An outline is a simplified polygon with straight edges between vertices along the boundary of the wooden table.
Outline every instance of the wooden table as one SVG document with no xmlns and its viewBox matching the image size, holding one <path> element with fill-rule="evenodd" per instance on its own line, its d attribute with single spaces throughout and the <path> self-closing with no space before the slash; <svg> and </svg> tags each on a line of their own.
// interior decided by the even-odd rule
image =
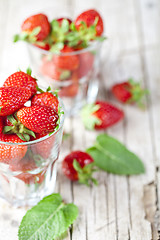
<svg viewBox="0 0 160 240">
<path fill-rule="evenodd" d="M 160 111 L 159 107 L 160 93 L 160 27 L 160 0 L 105 0 L 61 0 L 57 1 L 49 0 L 44 1 L 40 0 L 29 0 L 25 1 L 19 0 L 0 0 L 0 80 L 2 85 L 5 78 L 19 67 L 24 70 L 29 65 L 29 61 L 26 49 L 23 43 L 18 43 L 14 45 L 12 42 L 12 36 L 19 31 L 21 22 L 28 16 L 34 13 L 43 12 L 48 14 L 50 18 L 61 16 L 69 16 L 74 17 L 83 10 L 91 8 L 97 8 L 102 15 L 105 23 L 106 34 L 109 38 L 103 45 L 101 61 L 102 59 L 100 78 L 101 85 L 99 98 L 106 99 L 111 101 L 121 107 L 125 112 L 125 120 L 107 130 L 107 133 L 115 137 L 125 144 L 128 148 L 140 156 L 144 163 L 146 168 L 146 174 L 140 176 L 126 177 L 122 177 L 102 172 L 97 173 L 97 177 L 99 181 L 99 186 L 89 188 L 75 183 L 73 184 L 62 175 L 60 161 L 72 150 L 83 150 L 92 145 L 98 133 L 86 131 L 83 126 L 79 117 L 72 118 L 65 121 L 65 130 L 72 135 L 62 145 L 59 163 L 59 168 L 57 186 L 57 190 L 67 202 L 73 201 L 79 208 L 80 212 L 79 217 L 73 228 L 73 233 L 69 232 L 67 240 L 156 240 L 160 239 L 160 213 L 159 211 L 160 205 Z M 146 99 L 147 111 L 142 111 L 133 106 L 123 106 L 118 104 L 112 97 L 108 90 L 116 82 L 121 82 L 129 77 L 133 77 L 137 81 L 142 80 L 144 86 L 150 90 L 150 94 Z M 18 227 L 22 217 L 25 213 L 25 209 L 15 209 L 10 207 L 7 203 L 0 200 L 0 240 L 16 240 Z"/>
</svg>

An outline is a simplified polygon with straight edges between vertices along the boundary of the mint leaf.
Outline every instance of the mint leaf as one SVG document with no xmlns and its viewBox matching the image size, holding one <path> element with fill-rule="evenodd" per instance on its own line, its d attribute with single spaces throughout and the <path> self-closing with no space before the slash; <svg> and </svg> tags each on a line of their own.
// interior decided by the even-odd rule
<svg viewBox="0 0 160 240">
<path fill-rule="evenodd" d="M 35 206 L 29 210 L 28 210 L 26 214 L 23 218 L 20 225 L 18 234 L 19 240 L 38 240 L 42 239 L 49 240 L 53 240 L 59 237 L 62 237 L 63 235 L 75 220 L 77 218 L 78 214 L 78 207 L 73 204 L 72 203 L 68 204 L 63 203 L 60 194 L 53 194 L 44 198 Z"/>
<path fill-rule="evenodd" d="M 95 165 L 104 170 L 111 173 L 122 175 L 131 175 L 140 174 L 145 172 L 144 166 L 142 162 L 139 158 L 139 157 L 127 149 L 124 145 L 114 138 L 106 134 L 101 134 L 96 138 L 96 142 L 94 146 L 86 150 L 93 158 L 95 162 Z"/>
</svg>

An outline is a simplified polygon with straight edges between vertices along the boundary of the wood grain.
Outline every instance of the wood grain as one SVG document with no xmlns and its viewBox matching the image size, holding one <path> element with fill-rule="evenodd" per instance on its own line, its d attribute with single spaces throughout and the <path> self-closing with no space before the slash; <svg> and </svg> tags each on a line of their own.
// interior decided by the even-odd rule
<svg viewBox="0 0 160 240">
<path fill-rule="evenodd" d="M 41 1 L 1 0 L 0 3 L 0 37 L 1 41 L 0 48 L 1 53 L 0 58 L 0 78 L 1 86 L 6 76 L 7 76 L 19 67 L 25 69 L 29 64 L 29 59 L 24 43 L 12 44 L 12 36 L 19 31 L 20 23 L 28 16 L 34 13 L 43 12 L 48 14 L 50 19 L 59 16 L 70 16 L 73 18 L 82 11 L 89 8 L 96 8 L 103 16 L 105 27 L 105 34 L 109 37 L 103 46 L 101 56 L 100 84 L 99 98 L 111 101 L 125 111 L 126 119 L 111 128 L 106 132 L 115 137 L 125 144 L 129 149 L 133 151 L 143 160 L 147 173 L 141 176 L 127 177 L 116 176 L 102 171 L 95 174 L 99 182 L 99 186 L 93 186 L 89 188 L 80 185 L 76 183 L 72 183 L 63 176 L 61 169 L 61 162 L 68 153 L 73 150 L 84 150 L 93 144 L 98 133 L 86 131 L 83 126 L 79 116 L 65 120 L 65 132 L 70 133 L 70 137 L 62 144 L 60 157 L 58 165 L 58 175 L 56 191 L 60 192 L 66 202 L 74 202 L 79 208 L 80 213 L 78 218 L 72 229 L 68 233 L 67 240 L 159 240 L 160 238 L 159 234 L 160 228 L 160 134 L 159 128 L 160 124 L 160 114 L 159 105 L 160 95 L 159 91 L 160 83 L 160 32 L 159 28 L 160 20 L 160 0 L 126 0 L 122 1 L 116 0 L 111 1 L 107 0 L 63 0 L 55 1 L 51 0 Z M 132 76 L 137 81 L 141 80 L 143 85 L 150 90 L 150 94 L 145 99 L 147 107 L 145 111 L 141 111 L 134 106 L 123 106 L 117 103 L 108 90 L 116 82 L 120 82 Z M 0 239 L 7 240 L 17 240 L 17 228 L 26 209 L 14 209 L 0 199 Z"/>
</svg>

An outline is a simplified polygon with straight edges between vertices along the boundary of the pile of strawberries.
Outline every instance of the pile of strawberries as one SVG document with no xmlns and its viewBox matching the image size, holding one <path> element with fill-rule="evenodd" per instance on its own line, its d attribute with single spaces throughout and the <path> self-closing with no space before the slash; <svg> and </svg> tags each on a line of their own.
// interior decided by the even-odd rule
<svg viewBox="0 0 160 240">
<path fill-rule="evenodd" d="M 20 71 L 16 72 L 8 77 L 5 81 L 2 87 L 0 87 L 0 141 L 7 143 L 5 144 L 0 143 L 0 162 L 4 163 L 9 165 L 10 170 L 15 171 L 24 171 L 31 170 L 37 167 L 36 163 L 33 158 L 33 155 L 36 154 L 42 160 L 46 159 L 49 155 L 53 145 L 54 141 L 53 136 L 51 136 L 46 140 L 37 144 L 33 144 L 32 149 L 28 145 L 22 144 L 23 145 L 9 144 L 10 143 L 23 143 L 41 138 L 53 132 L 58 128 L 60 111 L 59 108 L 59 102 L 57 96 L 53 93 L 49 91 L 43 92 L 39 87 L 38 89 L 37 80 L 31 76 L 31 70 L 28 68 L 27 73 Z M 23 173 L 17 176 L 19 178 L 27 183 L 29 183 L 31 179 L 31 175 L 28 173 L 25 174 Z M 41 93 L 36 93 L 39 91 Z M 28 106 L 24 106 L 27 104 Z"/>
<path fill-rule="evenodd" d="M 73 83 L 68 86 L 63 87 L 58 94 L 62 97 L 73 97 L 77 95 L 78 91 L 78 80 L 87 75 L 91 70 L 94 64 L 95 52 L 93 54 L 91 51 L 79 52 L 78 51 L 88 47 L 94 41 L 102 41 L 105 39 L 102 35 L 103 31 L 103 21 L 99 13 L 95 10 L 91 9 L 86 11 L 82 13 L 73 21 L 68 18 L 59 18 L 53 19 L 50 23 L 47 16 L 41 13 L 28 17 L 22 24 L 21 29 L 21 33 L 14 36 L 14 42 L 21 40 L 26 41 L 35 46 L 44 50 L 43 55 L 41 61 L 40 72 L 51 79 L 60 81 L 69 80 Z"/>
</svg>

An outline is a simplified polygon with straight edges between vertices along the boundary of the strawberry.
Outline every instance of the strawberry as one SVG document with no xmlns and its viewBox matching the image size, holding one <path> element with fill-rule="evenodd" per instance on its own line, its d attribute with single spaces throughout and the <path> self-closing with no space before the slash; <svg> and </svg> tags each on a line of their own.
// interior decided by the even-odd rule
<svg viewBox="0 0 160 240">
<path fill-rule="evenodd" d="M 81 13 L 76 19 L 75 21 L 75 25 L 78 30 L 81 28 L 83 28 L 83 24 L 84 22 L 87 26 L 88 27 L 93 26 L 97 20 L 96 27 L 96 34 L 97 36 L 101 36 L 103 32 L 103 21 L 100 15 L 96 10 L 92 9 Z"/>
<path fill-rule="evenodd" d="M 35 94 L 37 90 L 36 87 L 37 89 L 37 83 L 35 78 L 31 77 L 31 69 L 28 68 L 27 71 L 27 73 L 25 73 L 21 71 L 16 72 L 9 76 L 5 81 L 3 85 L 5 87 L 24 87 L 29 90 L 31 91 L 31 96 Z"/>
<path fill-rule="evenodd" d="M 62 163 L 62 169 L 67 178 L 68 178 L 73 181 L 77 181 L 77 180 L 81 183 L 88 185 L 89 185 L 89 181 L 91 181 L 94 183 L 96 183 L 96 181 L 93 177 L 92 179 L 92 173 L 96 170 L 93 163 L 94 161 L 92 157 L 87 153 L 80 151 L 74 151 L 65 157 Z"/>
<path fill-rule="evenodd" d="M 38 42 L 40 43 L 38 44 L 39 43 L 32 44 L 35 46 L 43 50 L 49 51 L 50 49 L 50 45 L 47 43 Z"/>
<path fill-rule="evenodd" d="M 66 80 L 70 77 L 71 73 L 71 71 L 67 70 L 60 69 L 56 67 L 53 59 L 49 60 L 48 61 L 47 57 L 44 57 L 42 61 L 42 64 L 40 70 L 41 71 L 43 75 L 50 77 L 51 79 L 58 80 Z"/>
<path fill-rule="evenodd" d="M 44 92 L 45 91 L 39 90 L 43 92 L 39 94 L 37 94 L 32 98 L 31 103 L 32 106 L 36 105 L 43 106 L 47 106 L 52 108 L 57 112 L 58 112 L 58 108 L 59 104 L 58 98 L 54 95 L 54 93 L 48 91 Z"/>
<path fill-rule="evenodd" d="M 128 81 L 117 84 L 114 85 L 111 90 L 113 94 L 119 101 L 123 103 L 127 103 L 131 104 L 136 103 L 141 107 L 143 106 L 142 99 L 144 96 L 144 95 L 148 93 L 148 90 L 146 89 L 142 89 L 140 83 L 137 83 L 135 82 L 131 79 L 128 80 Z"/>
<path fill-rule="evenodd" d="M 17 162 L 17 159 L 16 161 L 12 161 L 11 160 L 10 165 L 9 167 L 11 171 L 20 171 L 24 172 L 34 170 L 36 167 L 37 169 L 37 167 L 34 160 L 33 159 L 26 156 L 25 157 L 21 159 L 21 160 Z"/>
<path fill-rule="evenodd" d="M 33 153 L 37 155 L 41 155 L 39 156 L 46 160 L 51 156 L 52 150 L 55 140 L 55 136 L 53 135 L 33 145 L 32 146 L 31 148 Z M 47 135 L 46 133 L 44 134 L 36 133 L 36 139 L 39 139 L 46 136 Z"/>
<path fill-rule="evenodd" d="M 23 87 L 12 86 L 10 87 L 0 87 L 0 97 L 1 95 L 0 102 L 0 116 L 5 116 L 9 115 L 13 113 L 20 108 L 23 107 L 26 102 L 30 99 L 31 95 L 31 91 Z"/>
<path fill-rule="evenodd" d="M 0 162 L 7 163 L 7 164 L 13 161 L 17 161 L 17 162 L 21 160 L 24 156 L 27 150 L 27 146 L 23 145 L 9 145 L 9 143 L 23 143 L 23 141 L 15 135 L 11 134 L 5 134 L 1 133 L 0 136 L 0 141 L 5 142 L 7 143 L 5 144 L 1 143 L 0 146 Z"/>
<path fill-rule="evenodd" d="M 78 68 L 79 64 L 79 60 L 78 56 L 74 53 L 74 49 L 72 49 L 72 48 L 65 45 L 63 49 L 59 52 L 66 55 L 53 55 L 53 62 L 57 69 L 58 68 L 64 70 L 74 70 Z"/>
<path fill-rule="evenodd" d="M 90 130 L 96 129 L 97 130 L 105 129 L 113 125 L 119 121 L 124 117 L 124 114 L 122 110 L 120 110 L 116 107 L 107 102 L 101 101 L 96 101 L 96 102 L 92 104 L 88 104 L 85 106 L 84 107 L 81 112 L 82 120 L 86 128 Z"/>
<path fill-rule="evenodd" d="M 94 55 L 92 53 L 88 52 L 83 52 L 85 53 L 81 53 L 79 56 L 79 60 L 80 62 L 78 70 L 77 68 L 78 76 L 80 78 L 87 75 L 92 68 L 93 67 L 94 59 Z"/>
<path fill-rule="evenodd" d="M 4 125 L 3 132 L 9 134 L 16 134 L 20 139 L 24 141 L 28 141 L 30 140 L 30 136 L 33 136 L 31 137 L 36 138 L 35 133 L 32 131 L 28 129 L 18 120 L 16 112 L 14 115 L 9 115 L 6 117 L 4 117 L 4 121 L 3 119 Z"/>
<path fill-rule="evenodd" d="M 3 120 L 1 116 L 0 118 L 0 133 L 2 133 L 3 127 Z"/>
<path fill-rule="evenodd" d="M 22 173 L 16 176 L 15 177 L 21 180 L 26 184 L 38 184 L 36 183 L 41 184 L 44 180 L 45 176 L 45 172 L 41 172 L 36 174 L 31 174 L 27 172 L 23 172 L 25 173 Z"/>
<path fill-rule="evenodd" d="M 76 83 L 72 83 L 68 86 L 62 87 L 59 92 L 60 93 L 58 93 L 60 97 L 75 97 L 78 93 L 79 84 L 75 82 Z"/>
<path fill-rule="evenodd" d="M 38 34 L 37 34 L 34 36 L 38 42 L 43 40 L 49 35 L 50 31 L 50 24 L 46 15 L 40 13 L 29 17 L 24 21 L 21 27 L 22 32 L 24 32 L 28 34 L 29 35 L 33 34 L 33 31 L 37 28 L 39 27 L 40 28 Z"/>
<path fill-rule="evenodd" d="M 75 72 L 72 72 L 71 78 L 72 82 L 67 86 L 65 86 L 61 87 L 58 93 L 59 96 L 62 97 L 75 97 L 78 93 L 79 88 L 79 84 L 78 80 L 79 80 L 77 71 L 73 71 Z"/>
<path fill-rule="evenodd" d="M 26 107 L 25 107 L 21 109 L 17 112 L 17 117 L 22 124 L 29 129 L 36 133 L 46 133 L 53 132 L 57 125 L 57 121 L 59 117 L 55 110 L 49 107 L 45 106 L 41 106 L 35 105 L 36 106 Z"/>
</svg>

